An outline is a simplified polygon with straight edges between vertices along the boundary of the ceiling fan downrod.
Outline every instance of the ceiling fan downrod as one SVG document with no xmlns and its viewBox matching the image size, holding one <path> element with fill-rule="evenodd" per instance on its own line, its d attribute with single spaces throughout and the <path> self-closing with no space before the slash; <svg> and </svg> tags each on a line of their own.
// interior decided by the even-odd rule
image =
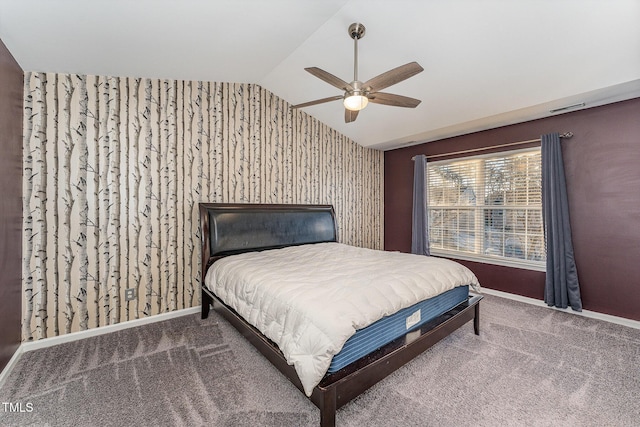
<svg viewBox="0 0 640 427">
<path fill-rule="evenodd" d="M 366 29 L 364 25 L 360 23 L 353 23 L 348 27 L 348 32 L 350 36 L 354 41 L 354 83 L 358 81 L 358 40 L 364 37 Z"/>
</svg>

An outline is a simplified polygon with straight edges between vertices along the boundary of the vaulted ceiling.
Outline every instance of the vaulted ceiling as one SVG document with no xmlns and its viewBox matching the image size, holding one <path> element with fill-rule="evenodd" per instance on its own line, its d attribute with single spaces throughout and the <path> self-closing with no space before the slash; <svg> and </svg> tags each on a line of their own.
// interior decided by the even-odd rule
<svg viewBox="0 0 640 427">
<path fill-rule="evenodd" d="M 25 71 L 36 71 L 229 82 L 256 83 L 292 104 L 342 94 L 339 90 L 304 71 L 305 67 L 317 66 L 350 83 L 353 76 L 353 42 L 346 30 L 353 21 L 366 25 L 366 35 L 359 43 L 359 78 L 363 81 L 397 66 L 416 60 L 425 71 L 384 91 L 421 99 L 422 103 L 414 109 L 369 104 L 353 123 L 345 123 L 341 100 L 305 108 L 307 112 L 362 145 L 383 150 L 547 116 L 640 96 L 640 0 L 316 0 L 0 0 L 0 37 Z M 573 106 L 555 113 L 550 110 Z"/>
</svg>

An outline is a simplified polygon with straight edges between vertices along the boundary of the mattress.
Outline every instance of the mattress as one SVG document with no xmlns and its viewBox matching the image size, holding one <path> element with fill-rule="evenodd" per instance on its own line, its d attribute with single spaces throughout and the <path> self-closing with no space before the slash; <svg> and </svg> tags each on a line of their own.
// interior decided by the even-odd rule
<svg viewBox="0 0 640 427">
<path fill-rule="evenodd" d="M 469 269 L 454 261 L 433 257 L 360 248 L 338 243 L 318 243 L 228 256 L 218 260 L 210 267 L 205 278 L 205 287 L 278 346 L 288 363 L 294 367 L 308 397 L 326 373 L 334 356 L 339 353 L 348 339 L 360 330 L 387 316 L 456 287 L 470 285 L 479 291 L 479 281 Z"/>
<path fill-rule="evenodd" d="M 359 330 L 346 341 L 341 351 L 334 356 L 327 372 L 334 373 L 370 353 L 413 330 L 457 306 L 468 299 L 468 286 L 460 286 L 432 298 L 420 302 L 410 307 L 401 310 L 389 316 L 385 317 L 366 327 Z"/>
</svg>

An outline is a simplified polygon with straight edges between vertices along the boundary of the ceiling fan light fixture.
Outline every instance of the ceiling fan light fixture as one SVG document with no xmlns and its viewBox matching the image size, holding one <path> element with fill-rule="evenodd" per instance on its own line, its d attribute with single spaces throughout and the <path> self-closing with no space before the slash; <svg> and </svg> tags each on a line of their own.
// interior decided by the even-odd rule
<svg viewBox="0 0 640 427">
<path fill-rule="evenodd" d="M 363 109 L 367 106 L 369 101 L 367 97 L 363 95 L 357 94 L 352 94 L 345 97 L 343 102 L 345 108 L 351 111 L 359 111 Z"/>
</svg>

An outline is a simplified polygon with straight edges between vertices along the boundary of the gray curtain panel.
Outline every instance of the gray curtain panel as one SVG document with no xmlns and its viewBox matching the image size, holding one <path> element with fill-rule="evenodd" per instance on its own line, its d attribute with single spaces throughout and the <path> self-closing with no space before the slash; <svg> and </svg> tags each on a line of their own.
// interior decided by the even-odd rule
<svg viewBox="0 0 640 427">
<path fill-rule="evenodd" d="M 547 305 L 562 308 L 570 306 L 573 310 L 582 311 L 582 305 L 578 278 L 573 249 L 564 168 L 559 133 L 544 135 L 541 138 L 542 170 L 542 195 L 543 219 L 547 254 L 544 299 Z"/>
<path fill-rule="evenodd" d="M 413 204 L 412 221 L 412 240 L 411 253 L 430 256 L 428 226 L 427 199 L 427 189 L 425 176 L 426 172 L 427 160 L 425 155 L 419 155 L 414 158 Z"/>
</svg>

